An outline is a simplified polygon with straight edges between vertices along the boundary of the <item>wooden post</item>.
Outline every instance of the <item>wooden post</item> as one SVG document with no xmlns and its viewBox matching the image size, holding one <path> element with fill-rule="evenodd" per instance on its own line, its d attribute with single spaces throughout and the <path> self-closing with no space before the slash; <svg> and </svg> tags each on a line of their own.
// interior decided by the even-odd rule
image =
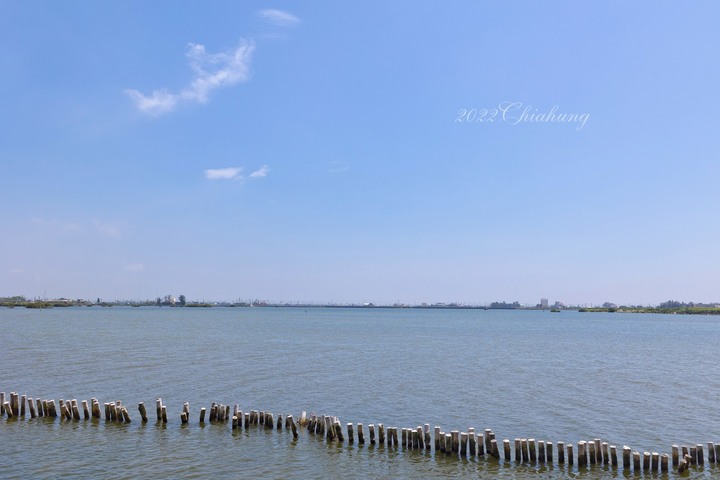
<svg viewBox="0 0 720 480">
<path fill-rule="evenodd" d="M 22 395 L 20 401 L 20 415 L 21 417 L 25 417 L 26 413 L 26 399 L 27 399 L 26 395 Z"/>
<path fill-rule="evenodd" d="M 460 435 L 460 455 L 464 457 L 468 456 L 467 455 L 467 452 L 468 436 L 467 432 L 461 432 Z"/>
<path fill-rule="evenodd" d="M 233 414 L 231 424 L 231 429 L 235 431 L 238 427 L 238 416 Z M 186 416 L 185 412 L 182 412 L 181 417 L 182 423 L 186 423 Z"/>
<path fill-rule="evenodd" d="M 292 415 L 287 415 L 287 419 L 289 420 L 293 436 L 294 440 L 298 438 L 297 428 Z"/>
<path fill-rule="evenodd" d="M 121 409 L 123 417 L 126 423 L 130 423 L 131 422 L 131 418 L 128 411 L 126 407 L 122 406 Z"/>
<path fill-rule="evenodd" d="M 674 469 L 678 467 L 679 465 L 679 449 L 678 445 L 672 445 L 672 464 Z"/>
<path fill-rule="evenodd" d="M 206 409 L 207 408 L 203 407 L 200 409 L 199 422 L 201 425 L 204 424 L 205 420 L 206 413 Z"/>
<path fill-rule="evenodd" d="M 452 440 L 452 434 L 450 433 L 446 433 L 445 436 L 445 451 L 446 455 L 448 455 L 452 454 L 453 449 Z"/>
<path fill-rule="evenodd" d="M 156 401 L 156 406 L 157 420 L 158 422 L 162 421 L 162 402 L 161 398 L 157 398 Z"/>
<path fill-rule="evenodd" d="M 168 420 L 167 419 L 167 410 L 165 405 L 163 405 L 161 410 L 162 422 L 164 424 L 166 424 Z"/>
<path fill-rule="evenodd" d="M 299 426 L 305 426 L 307 422 L 307 415 L 306 411 L 302 411 L 301 414 L 301 416 L 299 422 Z"/>
<path fill-rule="evenodd" d="M 691 448 L 690 446 L 691 465 L 696 465 L 697 463 L 697 448 L 694 446 L 692 446 Z"/>
<path fill-rule="evenodd" d="M 138 406 L 138 410 L 140 414 L 142 423 L 146 423 L 148 421 L 147 416 L 147 412 L 145 407 L 144 402 L 139 402 Z"/>
<path fill-rule="evenodd" d="M 92 409 L 93 411 L 93 417 L 99 420 L 101 417 L 100 405 L 98 400 L 97 399 L 93 399 Z"/>
<path fill-rule="evenodd" d="M 9 419 L 14 417 L 12 409 L 12 407 L 9 402 L 5 401 L 3 405 L 5 411 L 6 411 L 8 418 Z"/>
<path fill-rule="evenodd" d="M 679 461 L 678 469 L 678 473 L 680 474 L 684 473 L 687 469 L 688 468 L 688 464 L 687 460 L 684 459 Z"/>
<path fill-rule="evenodd" d="M 586 448 L 587 442 L 585 441 L 579 441 L 578 444 L 578 465 L 579 467 L 583 467 L 587 465 L 587 461 Z"/>
<path fill-rule="evenodd" d="M 611 445 L 610 448 L 611 465 L 616 468 L 618 465 L 617 453 L 617 449 L 615 445 Z"/>
<path fill-rule="evenodd" d="M 368 425 L 370 440 L 370 444 L 373 445 L 376 443 L 375 436 L 375 428 L 374 424 L 370 424 Z"/>
<path fill-rule="evenodd" d="M 4 415 L 6 411 L 5 400 L 6 396 L 5 392 L 0 392 L 0 415 Z"/>
<path fill-rule="evenodd" d="M 480 457 L 484 456 L 485 452 L 485 447 L 484 434 L 478 434 L 477 437 L 477 447 L 478 451 L 477 453 Z"/>
<path fill-rule="evenodd" d="M 606 465 L 610 463 L 609 455 L 609 451 L 608 450 L 609 446 L 608 442 L 602 442 L 601 446 L 602 452 L 602 461 L 604 465 Z"/>
<path fill-rule="evenodd" d="M 515 455 L 515 462 L 519 464 L 522 460 L 522 459 L 521 438 L 516 438 L 514 439 Z"/>
<path fill-rule="evenodd" d="M 398 446 L 398 442 L 397 427 L 393 427 L 393 438 L 394 446 L 396 447 Z"/>
<path fill-rule="evenodd" d="M 249 412 L 245 412 L 244 417 L 244 427 L 247 429 L 249 427 L 251 419 L 251 413 Z M 286 421 L 288 421 L 287 417 L 286 416 Z"/>
<path fill-rule="evenodd" d="M 485 451 L 490 455 L 492 451 L 490 441 L 494 438 L 494 434 L 491 429 L 485 429 L 484 438 L 485 442 Z"/>
<path fill-rule="evenodd" d="M 440 440 L 441 442 L 440 435 L 441 427 L 439 426 L 435 426 L 434 429 L 434 441 L 435 451 L 437 452 L 441 450 L 441 449 Z"/>
<path fill-rule="evenodd" d="M 589 463 L 591 464 L 595 464 L 596 462 L 596 445 L 594 441 L 590 441 L 587 443 L 588 451 Z"/>
<path fill-rule="evenodd" d="M 548 463 L 552 463 L 553 461 L 553 443 L 548 441 L 546 443 L 546 458 Z"/>
<path fill-rule="evenodd" d="M 500 458 L 499 449 L 497 445 L 497 441 L 494 437 L 491 441 L 491 449 L 492 455 L 495 459 L 499 459 Z"/>
<path fill-rule="evenodd" d="M 80 416 L 78 404 L 76 399 L 73 399 L 71 402 L 73 417 L 75 421 L 80 420 Z"/>
<path fill-rule="evenodd" d="M 424 424 L 424 443 L 426 451 L 430 451 L 431 449 L 431 444 L 430 425 L 428 424 Z"/>
<path fill-rule="evenodd" d="M 594 439 L 595 447 L 595 463 L 599 464 L 603 462 L 602 453 L 601 439 Z"/>
<path fill-rule="evenodd" d="M 364 443 L 364 438 L 363 425 L 362 423 L 358 423 L 357 425 L 358 435 L 358 443 L 361 445 L 365 444 Z"/>
<path fill-rule="evenodd" d="M 456 454 L 456 456 L 459 452 L 459 431 L 457 430 L 452 430 L 451 432 L 452 446 L 452 453 Z"/>
<path fill-rule="evenodd" d="M 417 428 L 416 426 L 417 438 L 417 448 L 419 449 L 423 449 L 424 447 L 424 434 L 422 426 L 418 426 Z M 457 439 L 459 445 L 459 433 Z"/>
<path fill-rule="evenodd" d="M 557 442 L 558 452 L 558 464 L 562 465 L 563 464 L 565 463 L 565 444 L 562 440 Z"/>
<path fill-rule="evenodd" d="M 667 454 L 663 454 L 661 457 L 661 471 L 664 472 L 668 472 L 668 456 Z"/>
<path fill-rule="evenodd" d="M 536 448 L 535 439 L 528 439 L 529 455 L 531 463 L 536 463 L 537 459 L 536 452 Z"/>
<path fill-rule="evenodd" d="M 476 454 L 476 439 L 474 431 L 474 429 L 469 429 L 468 433 L 469 453 L 470 457 L 474 457 Z"/>
<path fill-rule="evenodd" d="M 354 442 L 354 437 L 353 424 L 351 423 L 347 423 L 347 428 L 348 442 L 349 444 L 353 444 Z"/>
<path fill-rule="evenodd" d="M 538 460 L 541 464 L 545 463 L 545 443 L 543 440 L 539 440 L 541 441 L 538 441 Z"/>
<path fill-rule="evenodd" d="M 708 460 L 710 464 L 714 464 L 716 460 L 715 459 L 714 443 L 712 442 L 707 442 L 708 450 Z"/>
<path fill-rule="evenodd" d="M 573 444 L 567 444 L 567 455 L 568 465 L 572 467 L 574 462 L 573 449 Z"/>
<path fill-rule="evenodd" d="M 632 455 L 633 455 L 633 468 L 634 472 L 639 474 L 641 470 L 640 463 L 640 454 L 638 451 L 634 451 Z"/>
<path fill-rule="evenodd" d="M 651 457 L 652 455 L 652 467 L 651 467 L 653 472 L 658 472 L 659 468 L 659 453 L 657 452 L 652 452 Z"/>
<path fill-rule="evenodd" d="M 43 401 L 39 398 L 35 400 L 37 401 L 36 402 L 38 414 L 39 417 L 43 417 L 44 415 Z"/>
<path fill-rule="evenodd" d="M 29 399 L 28 397 L 28 405 L 30 413 L 31 419 L 36 418 L 36 413 L 35 409 L 34 400 L 31 396 Z"/>
<path fill-rule="evenodd" d="M 526 464 L 529 460 L 529 456 L 528 439 L 524 438 L 521 439 L 522 457 L 522 462 Z"/>
<path fill-rule="evenodd" d="M 278 418 L 276 426 L 276 428 L 278 431 L 282 430 L 282 424 L 283 426 L 282 418 L 282 414 L 278 414 Z"/>
<path fill-rule="evenodd" d="M 408 443 L 408 429 L 406 428 L 402 428 L 402 445 L 403 447 L 407 447 Z"/>
<path fill-rule="evenodd" d="M 716 463 L 720 463 L 720 442 L 716 442 L 714 445 L 715 455 L 715 461 Z"/>
<path fill-rule="evenodd" d="M 341 423 L 337 419 L 334 423 L 335 435 L 337 439 L 339 442 L 343 442 L 344 440 Z"/>
<path fill-rule="evenodd" d="M 385 433 L 384 424 L 380 423 L 378 423 L 378 440 L 380 445 L 384 445 L 385 443 Z"/>
<path fill-rule="evenodd" d="M 697 464 L 701 466 L 705 465 L 704 464 L 704 455 L 703 446 L 702 444 L 698 444 L 696 445 L 697 455 Z"/>
<path fill-rule="evenodd" d="M 510 440 L 508 439 L 504 439 L 503 441 L 504 455 L 504 459 L 507 463 L 511 461 L 511 453 Z"/>
</svg>

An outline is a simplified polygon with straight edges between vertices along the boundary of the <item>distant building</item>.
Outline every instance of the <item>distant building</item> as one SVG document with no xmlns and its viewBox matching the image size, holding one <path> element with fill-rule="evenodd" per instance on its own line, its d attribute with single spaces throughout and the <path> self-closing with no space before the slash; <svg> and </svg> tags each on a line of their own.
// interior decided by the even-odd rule
<svg viewBox="0 0 720 480">
<path fill-rule="evenodd" d="M 547 298 L 541 298 L 541 300 L 540 304 L 541 308 L 548 308 L 549 303 Z"/>
</svg>

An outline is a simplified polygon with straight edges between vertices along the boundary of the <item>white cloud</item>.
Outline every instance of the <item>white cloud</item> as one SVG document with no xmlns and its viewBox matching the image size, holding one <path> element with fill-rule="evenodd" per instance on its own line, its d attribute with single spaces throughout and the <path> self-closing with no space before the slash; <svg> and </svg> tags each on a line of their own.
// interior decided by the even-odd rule
<svg viewBox="0 0 720 480">
<path fill-rule="evenodd" d="M 121 235 L 121 229 L 119 225 L 112 223 L 101 223 L 97 221 L 95 223 L 95 228 L 100 232 L 108 236 L 117 237 Z"/>
<path fill-rule="evenodd" d="M 332 161 L 334 162 L 330 162 L 330 166 L 329 173 L 333 173 L 332 174 L 344 172 L 350 170 L 350 166 L 348 162 Z"/>
<path fill-rule="evenodd" d="M 249 177 L 254 178 L 259 178 L 267 176 L 267 172 L 268 173 L 270 169 L 267 165 L 263 165 L 261 168 L 253 172 L 249 175 Z"/>
<path fill-rule="evenodd" d="M 215 169 L 209 169 L 205 170 L 205 174 L 206 178 L 211 180 L 224 179 L 239 179 L 243 178 L 239 175 L 242 170 L 242 167 L 227 167 L 229 168 Z"/>
<path fill-rule="evenodd" d="M 265 9 L 257 12 L 257 15 L 269 23 L 278 26 L 293 26 L 299 23 L 300 19 L 291 13 L 277 9 Z"/>
<path fill-rule="evenodd" d="M 19 275 L 24 273 L 24 270 L 21 268 L 12 268 L 14 269 L 9 270 L 8 274 L 9 273 L 12 275 Z"/>
<path fill-rule="evenodd" d="M 136 263 L 134 264 L 130 264 L 126 265 L 123 269 L 129 271 L 143 271 L 145 266 L 141 263 Z"/>
<path fill-rule="evenodd" d="M 249 77 L 249 66 L 255 46 L 252 42 L 242 41 L 238 47 L 229 51 L 211 54 L 206 52 L 204 45 L 190 43 L 186 55 L 195 74 L 189 85 L 178 93 L 172 93 L 164 89 L 156 90 L 147 96 L 135 89 L 127 89 L 123 92 L 132 100 L 140 111 L 155 116 L 172 111 L 182 101 L 204 103 L 208 101 L 210 92 L 216 89 L 247 81 Z"/>
</svg>

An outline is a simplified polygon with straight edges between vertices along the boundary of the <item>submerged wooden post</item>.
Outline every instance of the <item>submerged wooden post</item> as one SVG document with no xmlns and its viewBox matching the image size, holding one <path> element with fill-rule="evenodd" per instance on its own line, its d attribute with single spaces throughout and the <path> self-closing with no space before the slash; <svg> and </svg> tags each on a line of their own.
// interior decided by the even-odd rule
<svg viewBox="0 0 720 480">
<path fill-rule="evenodd" d="M 574 462 L 573 449 L 573 444 L 568 444 L 567 447 L 567 453 L 568 465 L 572 467 Z"/>
<path fill-rule="evenodd" d="M 477 445 L 478 453 L 477 451 L 478 456 L 484 456 L 485 452 L 485 448 L 484 435 L 482 434 L 478 434 L 477 437 Z"/>
<path fill-rule="evenodd" d="M 424 435 L 422 426 L 418 426 L 416 429 L 417 435 L 417 448 L 422 449 L 424 448 Z M 459 446 L 459 432 L 458 434 L 458 439 L 457 437 L 458 444 Z"/>
<path fill-rule="evenodd" d="M 364 438 L 363 425 L 362 423 L 358 423 L 357 425 L 358 435 L 358 443 L 361 445 L 365 444 L 364 443 Z"/>
<path fill-rule="evenodd" d="M 553 443 L 547 440 L 546 445 L 546 458 L 548 463 L 552 463 L 553 461 Z"/>
<path fill-rule="evenodd" d="M 121 409 L 122 415 L 126 423 L 130 423 L 131 422 L 131 418 L 128 411 L 126 407 L 122 406 Z"/>
<path fill-rule="evenodd" d="M 199 423 L 202 424 L 205 422 L 206 410 L 205 406 L 200 409 Z"/>
<path fill-rule="evenodd" d="M 522 460 L 523 464 L 528 462 L 530 457 L 529 456 L 528 439 L 524 438 L 521 439 L 522 456 Z"/>
<path fill-rule="evenodd" d="M 608 450 L 609 446 L 608 442 L 604 442 L 601 444 L 602 454 L 602 461 L 604 465 L 606 465 L 610 463 L 609 455 L 609 451 Z"/>
<path fill-rule="evenodd" d="M 522 461 L 522 457 L 521 440 L 520 438 L 515 438 L 514 440 L 515 454 L 515 462 L 519 463 Z"/>
<path fill-rule="evenodd" d="M 657 452 L 652 452 L 651 457 L 651 468 L 653 472 L 658 472 L 659 468 L 659 453 Z"/>
<path fill-rule="evenodd" d="M 282 430 L 282 424 L 283 426 L 282 418 L 282 414 L 278 414 L 278 418 L 276 426 L 276 428 L 278 431 Z M 301 424 L 300 426 L 302 426 Z"/>
<path fill-rule="evenodd" d="M 4 415 L 5 414 L 7 409 L 5 404 L 6 402 L 5 400 L 6 396 L 5 392 L 0 392 L 0 415 Z"/>
<path fill-rule="evenodd" d="M 156 401 L 156 406 L 157 420 L 158 422 L 162 421 L 162 402 L 161 398 L 157 398 Z"/>
<path fill-rule="evenodd" d="M 538 460 L 541 464 L 545 463 L 545 443 L 543 440 L 539 440 L 538 443 Z"/>
<path fill-rule="evenodd" d="M 596 462 L 596 446 L 595 442 L 591 441 L 590 440 L 587 444 L 588 450 L 589 463 L 591 464 L 595 464 Z"/>
<path fill-rule="evenodd" d="M 697 449 L 695 446 L 691 446 L 693 447 L 690 447 L 690 455 L 691 459 L 690 461 L 691 465 L 696 465 L 697 463 Z"/>
<path fill-rule="evenodd" d="M 25 417 L 26 413 L 26 399 L 27 399 L 26 395 L 22 395 L 20 398 L 20 415 L 21 417 Z"/>
<path fill-rule="evenodd" d="M 430 451 L 431 449 L 431 444 L 430 425 L 428 424 L 424 424 L 424 443 L 426 451 Z"/>
<path fill-rule="evenodd" d="M 3 405 L 5 411 L 6 411 L 8 418 L 12 418 L 14 417 L 12 409 L 12 407 L 10 404 L 10 402 L 5 401 Z"/>
<path fill-rule="evenodd" d="M 141 417 L 141 421 L 144 423 L 148 422 L 146 409 L 144 403 L 145 402 L 139 402 L 138 407 L 139 412 Z"/>
<path fill-rule="evenodd" d="M 599 464 L 603 462 L 601 446 L 601 439 L 594 439 L 595 449 L 595 462 L 592 462 Z"/>
<path fill-rule="evenodd" d="M 558 452 L 558 463 L 562 465 L 563 464 L 565 463 L 565 444 L 562 440 L 557 442 Z"/>
<path fill-rule="evenodd" d="M 348 443 L 353 445 L 354 441 L 354 437 L 353 424 L 350 422 L 351 423 L 347 423 L 346 428 L 347 426 Z"/>
<path fill-rule="evenodd" d="M 375 436 L 375 428 L 374 424 L 370 424 L 368 425 L 370 440 L 370 444 L 373 445 L 376 443 Z"/>
<path fill-rule="evenodd" d="M 633 468 L 634 472 L 639 473 L 640 473 L 641 469 L 640 464 L 640 454 L 638 451 L 634 451 L 632 455 L 633 455 Z"/>
<path fill-rule="evenodd" d="M 610 448 L 611 465 L 616 468 L 618 465 L 617 453 L 617 449 L 615 445 L 611 445 Z"/>
<path fill-rule="evenodd" d="M 441 427 L 439 426 L 435 426 L 434 429 L 434 444 L 435 450 L 436 452 L 440 451 L 440 441 L 441 443 L 440 435 Z"/>
<path fill-rule="evenodd" d="M 578 455 L 577 453 L 578 461 L 578 465 L 579 467 L 583 467 L 587 465 L 587 459 L 586 448 L 587 442 L 585 441 L 579 441 L 578 444 Z"/>
<path fill-rule="evenodd" d="M 529 453 L 531 463 L 535 463 L 537 459 L 536 452 L 536 448 L 535 439 L 528 439 Z"/>
<path fill-rule="evenodd" d="M 661 458 L 661 471 L 664 472 L 668 472 L 668 456 L 667 454 L 663 454 Z"/>
<path fill-rule="evenodd" d="M 78 404 L 76 399 L 73 399 L 71 402 L 73 417 L 76 421 L 80 419 L 80 416 Z"/>
<path fill-rule="evenodd" d="M 624 470 L 629 470 L 630 468 L 631 448 L 628 446 L 623 446 L 623 466 Z"/>
<path fill-rule="evenodd" d="M 161 410 L 162 422 L 164 424 L 166 424 L 168 420 L 167 419 L 167 410 L 165 405 L 163 405 Z"/>
<path fill-rule="evenodd" d="M 697 457 L 697 464 L 701 466 L 704 465 L 704 455 L 703 446 L 702 444 L 698 444 L 696 445 Z"/>
<path fill-rule="evenodd" d="M 292 429 L 293 438 L 296 439 L 298 438 L 297 428 L 292 415 L 287 415 L 287 419 L 290 421 L 291 431 Z"/>
<path fill-rule="evenodd" d="M 445 436 L 445 451 L 446 455 L 449 455 L 453 453 L 452 437 L 452 433 L 446 433 Z"/>
<path fill-rule="evenodd" d="M 708 459 L 709 463 L 714 464 L 716 461 L 715 453 L 714 448 L 714 443 L 712 442 L 707 442 L 708 450 Z"/>
<path fill-rule="evenodd" d="M 28 397 L 28 405 L 30 413 L 31 419 L 37 417 L 34 404 L 34 400 L 31 396 L 29 399 Z"/>
<path fill-rule="evenodd" d="M 36 402 L 38 414 L 39 417 L 43 417 L 44 415 L 43 403 L 41 399 L 39 398 L 35 400 L 37 401 Z"/>
<path fill-rule="evenodd" d="M 468 436 L 467 432 L 461 432 L 460 435 L 460 455 L 466 458 L 467 454 Z"/>
<path fill-rule="evenodd" d="M 511 459 L 511 453 L 510 440 L 508 439 L 504 439 L 503 441 L 504 455 L 504 460 L 508 463 Z"/>
<path fill-rule="evenodd" d="M 380 445 L 384 445 L 385 443 L 385 433 L 384 424 L 380 423 L 378 423 L 378 440 Z"/>
<path fill-rule="evenodd" d="M 684 457 L 683 459 L 679 461 L 678 468 L 678 473 L 680 474 L 684 473 L 687 469 L 689 464 L 687 460 Z"/>
<path fill-rule="evenodd" d="M 336 420 L 334 423 L 335 435 L 337 439 L 339 442 L 343 442 L 344 438 L 341 424 L 339 420 Z"/>
</svg>

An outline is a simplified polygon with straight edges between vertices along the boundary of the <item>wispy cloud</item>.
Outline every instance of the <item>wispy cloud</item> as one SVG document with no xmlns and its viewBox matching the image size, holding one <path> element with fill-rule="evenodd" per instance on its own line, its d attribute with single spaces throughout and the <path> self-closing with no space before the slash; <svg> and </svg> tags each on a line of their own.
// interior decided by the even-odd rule
<svg viewBox="0 0 720 480">
<path fill-rule="evenodd" d="M 96 221 L 94 224 L 97 231 L 105 235 L 113 237 L 118 237 L 123 233 L 119 225 L 114 223 L 103 223 Z"/>
<path fill-rule="evenodd" d="M 242 41 L 238 47 L 229 51 L 217 53 L 208 53 L 204 45 L 189 43 L 186 55 L 194 74 L 190 84 L 178 93 L 172 93 L 165 89 L 156 90 L 146 95 L 135 89 L 127 89 L 123 92 L 132 100 L 140 111 L 155 116 L 172 111 L 182 102 L 207 103 L 210 94 L 213 90 L 234 85 L 249 80 L 249 67 L 255 46 L 252 42 Z"/>
<path fill-rule="evenodd" d="M 9 271 L 8 273 L 12 275 L 19 275 L 24 273 L 24 270 L 21 268 L 14 268 L 10 270 Z"/>
<path fill-rule="evenodd" d="M 240 172 L 242 171 L 242 167 L 227 167 L 229 168 L 213 169 L 209 169 L 205 170 L 205 177 L 210 180 L 227 179 L 242 179 L 242 176 L 240 176 Z"/>
<path fill-rule="evenodd" d="M 332 161 L 331 163 L 330 161 L 330 166 L 329 173 L 335 174 L 336 173 L 344 172 L 350 170 L 350 166 L 349 163 L 345 162 L 336 161 Z"/>
<path fill-rule="evenodd" d="M 285 11 L 277 9 L 266 9 L 257 11 L 257 15 L 264 20 L 273 25 L 290 27 L 297 24 L 301 21 L 297 16 Z"/>
<path fill-rule="evenodd" d="M 261 178 L 267 176 L 267 175 L 270 170 L 268 166 L 264 164 L 261 168 L 253 172 L 249 175 L 249 177 L 254 178 Z"/>
<path fill-rule="evenodd" d="M 128 271 L 134 271 L 138 272 L 140 271 L 144 271 L 145 266 L 141 263 L 136 263 L 132 264 L 129 264 L 122 268 Z"/>
</svg>

